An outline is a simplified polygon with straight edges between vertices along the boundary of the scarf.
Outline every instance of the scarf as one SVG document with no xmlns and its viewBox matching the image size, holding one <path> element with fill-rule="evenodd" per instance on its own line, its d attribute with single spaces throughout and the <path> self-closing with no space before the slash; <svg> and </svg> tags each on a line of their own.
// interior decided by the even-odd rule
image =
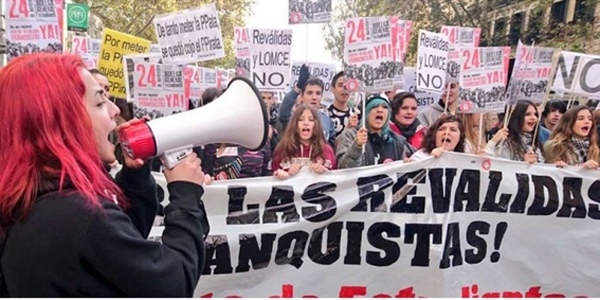
<svg viewBox="0 0 600 300">
<path fill-rule="evenodd" d="M 524 155 L 533 144 L 533 135 L 530 133 L 525 133 L 525 132 L 521 134 L 520 141 L 520 146 L 523 154 L 518 153 L 518 151 L 514 151 L 517 149 L 511 149 L 512 158 L 511 159 L 515 161 L 524 161 Z M 538 147 L 537 147 L 534 152 L 535 152 L 538 164 L 539 163 L 543 163 L 546 161 L 545 160 L 542 153 L 540 148 Z"/>
<path fill-rule="evenodd" d="M 575 154 L 576 154 L 577 158 L 579 164 L 585 163 L 587 160 L 587 154 L 589 149 L 590 143 L 588 138 L 586 137 L 581 139 L 573 136 L 571 139 L 571 142 L 573 146 Z"/>
<path fill-rule="evenodd" d="M 394 117 L 393 121 L 396 126 L 400 131 L 402 136 L 406 138 L 408 140 L 412 138 L 416 133 L 419 128 L 420 124 L 419 120 L 415 119 L 413 123 L 410 125 L 406 127 L 404 127 L 397 122 Z"/>
</svg>

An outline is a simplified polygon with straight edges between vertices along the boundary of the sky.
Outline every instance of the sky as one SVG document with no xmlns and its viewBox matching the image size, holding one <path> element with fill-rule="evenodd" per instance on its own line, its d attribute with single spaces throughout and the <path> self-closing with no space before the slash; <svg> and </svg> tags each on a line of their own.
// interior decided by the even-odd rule
<svg viewBox="0 0 600 300">
<path fill-rule="evenodd" d="M 297 60 L 301 61 L 306 60 L 310 62 L 336 63 L 339 66 L 338 62 L 332 58 L 331 53 L 325 49 L 325 43 L 324 34 L 322 28 L 324 24 L 308 24 L 288 25 L 288 0 L 255 0 L 253 7 L 253 13 L 245 18 L 246 26 L 250 27 L 266 29 L 293 29 L 293 37 L 291 55 L 292 60 Z M 310 43 L 310 47 L 306 47 L 307 33 L 309 34 Z"/>
</svg>

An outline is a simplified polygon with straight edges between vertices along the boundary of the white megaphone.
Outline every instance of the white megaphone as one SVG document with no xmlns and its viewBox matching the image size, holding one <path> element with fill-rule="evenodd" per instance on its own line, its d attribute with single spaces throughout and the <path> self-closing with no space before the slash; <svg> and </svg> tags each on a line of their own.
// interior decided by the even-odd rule
<svg viewBox="0 0 600 300">
<path fill-rule="evenodd" d="M 229 82 L 225 93 L 210 103 L 200 108 L 169 116 L 145 122 L 140 122 L 122 130 L 119 135 L 121 145 L 125 153 L 134 159 L 145 159 L 153 157 L 163 156 L 163 163 L 168 168 L 172 168 L 192 152 L 193 147 L 214 143 L 229 143 L 243 146 L 253 151 L 257 151 L 263 147 L 268 137 L 268 114 L 258 90 L 250 80 L 242 77 L 236 77 Z"/>
</svg>

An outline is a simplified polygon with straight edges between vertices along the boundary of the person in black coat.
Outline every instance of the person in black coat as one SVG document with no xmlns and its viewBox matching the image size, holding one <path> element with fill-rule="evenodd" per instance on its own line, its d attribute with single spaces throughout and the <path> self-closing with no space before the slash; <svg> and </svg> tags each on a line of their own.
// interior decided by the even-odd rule
<svg viewBox="0 0 600 300">
<path fill-rule="evenodd" d="M 202 200 L 204 177 L 197 155 L 192 154 L 171 170 L 164 171 L 171 202 L 165 208 L 165 229 L 160 243 L 147 240 L 157 210 L 156 185 L 150 172 L 150 164 L 126 157 L 123 167 L 114 180 L 109 176 L 107 165 L 115 161 L 114 145 L 108 140 L 108 134 L 116 128 L 115 119 L 120 110 L 105 96 L 102 88 L 84 67 L 80 57 L 68 54 L 34 54 L 16 58 L 0 71 L 0 119 L 3 123 L 0 133 L 0 165 L 4 166 L 0 178 L 0 296 L 9 297 L 192 297 L 204 265 L 204 242 L 210 228 Z M 134 120 L 121 125 L 116 131 L 140 121 Z"/>
</svg>

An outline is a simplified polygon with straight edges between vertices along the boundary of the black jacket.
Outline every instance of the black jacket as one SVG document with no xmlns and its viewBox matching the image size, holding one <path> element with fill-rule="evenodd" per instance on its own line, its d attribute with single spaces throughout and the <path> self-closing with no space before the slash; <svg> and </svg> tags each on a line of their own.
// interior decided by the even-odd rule
<svg viewBox="0 0 600 300">
<path fill-rule="evenodd" d="M 6 289 L 10 297 L 192 297 L 201 273 L 204 259 L 204 241 L 209 229 L 203 204 L 200 200 L 203 190 L 201 186 L 186 182 L 173 182 L 169 184 L 170 203 L 165 209 L 165 228 L 161 243 L 146 240 L 158 207 L 156 199 L 156 185 L 151 175 L 149 166 L 139 170 L 132 170 L 125 167 L 116 177 L 117 184 L 122 188 L 130 203 L 130 209 L 125 213 L 110 199 L 103 199 L 101 210 L 87 206 L 82 195 L 72 191 L 67 195 L 52 191 L 38 197 L 31 212 L 24 220 L 12 226 L 3 242 L 5 246 L 0 262 Z"/>
</svg>

